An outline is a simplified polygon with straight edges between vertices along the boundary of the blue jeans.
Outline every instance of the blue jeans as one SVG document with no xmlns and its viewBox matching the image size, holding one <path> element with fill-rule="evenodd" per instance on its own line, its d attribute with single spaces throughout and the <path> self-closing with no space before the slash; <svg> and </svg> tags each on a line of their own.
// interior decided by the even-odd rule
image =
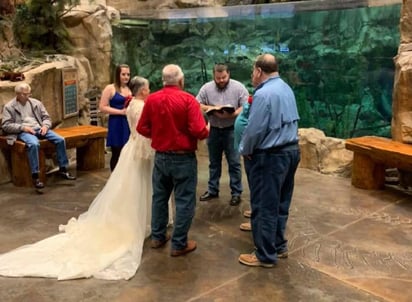
<svg viewBox="0 0 412 302">
<path fill-rule="evenodd" d="M 231 193 L 232 196 L 240 196 L 242 192 L 242 188 L 240 156 L 238 152 L 234 147 L 234 132 L 233 127 L 226 128 L 222 128 L 211 127 L 207 143 L 208 144 L 209 162 L 209 171 L 208 192 L 212 194 L 219 194 L 219 183 L 222 171 L 222 154 L 224 152 L 228 165 Z"/>
<path fill-rule="evenodd" d="M 285 237 L 285 233 L 294 186 L 294 178 L 300 159 L 300 154 L 299 147 L 296 145 L 272 153 L 268 152 L 262 152 L 254 153 L 248 164 L 248 169 L 249 173 L 248 177 L 251 195 L 251 206 L 252 214 L 251 221 L 253 238 L 256 249 L 256 256 L 261 262 L 268 263 L 275 263 L 277 260 L 277 253 L 279 253 L 287 251 L 287 241 Z"/>
<path fill-rule="evenodd" d="M 152 233 L 152 239 L 157 240 L 164 240 L 166 235 L 168 220 L 168 201 L 173 189 L 176 209 L 176 214 L 171 243 L 173 250 L 180 250 L 186 248 L 188 233 L 195 213 L 196 199 L 197 173 L 197 161 L 195 153 L 181 154 L 173 154 L 156 152 L 154 162 L 152 181 L 153 185 L 152 208 L 152 219 L 151 223 Z"/>
<path fill-rule="evenodd" d="M 36 131 L 35 135 L 25 132 L 23 132 L 18 135 L 18 139 L 22 141 L 26 144 L 27 151 L 29 163 L 31 170 L 31 174 L 39 173 L 39 152 L 40 146 L 39 139 L 46 139 L 56 145 L 57 162 L 60 168 L 66 168 L 68 165 L 68 158 L 67 158 L 65 142 L 64 138 L 60 136 L 51 130 L 48 130 L 44 136 L 40 134 L 40 128 L 35 130 Z"/>
</svg>

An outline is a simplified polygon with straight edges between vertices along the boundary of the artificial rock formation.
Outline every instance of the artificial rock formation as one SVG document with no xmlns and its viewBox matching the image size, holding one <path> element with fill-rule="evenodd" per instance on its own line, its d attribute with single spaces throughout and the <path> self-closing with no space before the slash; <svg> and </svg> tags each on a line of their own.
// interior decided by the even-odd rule
<svg viewBox="0 0 412 302">
<path fill-rule="evenodd" d="M 110 80 L 111 46 L 111 23 L 120 17 L 118 10 L 99 4 L 85 4 L 77 7 L 64 16 L 63 20 L 68 29 L 73 46 L 73 56 L 60 55 L 46 56 L 42 59 L 36 59 L 36 62 L 20 68 L 16 71 L 24 73 L 25 81 L 31 85 L 33 97 L 40 99 L 48 110 L 53 122 L 53 127 L 66 127 L 78 124 L 90 124 L 89 100 L 84 95 L 93 87 L 104 87 Z M 77 90 L 79 110 L 78 116 L 65 117 L 63 113 L 62 100 L 62 69 L 68 67 L 77 69 Z M 1 56 L 21 55 L 20 51 L 14 46 L 14 40 L 10 23 L 3 23 L 9 26 L 2 26 L 0 30 L 0 46 Z M 15 96 L 14 87 L 20 82 L 0 81 L 0 108 Z M 0 183 L 10 182 L 10 173 L 7 161 L 7 152 L 0 152 Z"/>
<path fill-rule="evenodd" d="M 217 0 L 149 0 L 151 1 L 145 0 L 132 1 L 124 0 L 106 0 L 106 4 L 114 7 L 122 13 L 128 13 L 136 11 L 154 10 L 165 9 L 180 9 L 185 8 L 206 7 L 210 7 L 223 6 L 228 5 L 228 2 L 232 2 L 232 5 L 240 3 L 244 5 L 252 3 L 254 1 L 239 1 Z"/>
<path fill-rule="evenodd" d="M 63 17 L 63 20 L 68 30 L 71 41 L 73 45 L 73 52 L 75 56 L 80 55 L 85 57 L 89 60 L 93 71 L 94 79 L 92 86 L 103 87 L 110 81 L 111 43 L 112 33 L 111 22 L 114 22 L 120 18 L 119 12 L 113 8 L 94 4 L 92 5 L 82 5 L 78 6 Z"/>
<path fill-rule="evenodd" d="M 349 177 L 351 173 L 353 155 L 351 151 L 345 149 L 345 140 L 337 138 L 329 137 L 325 136 L 324 132 L 318 129 L 312 128 L 299 128 L 299 143 L 301 151 L 301 160 L 299 166 L 301 168 L 306 168 L 325 174 L 344 177 Z"/>
<path fill-rule="evenodd" d="M 403 0 L 400 22 L 400 45 L 398 49 L 398 53 L 394 60 L 396 69 L 395 72 L 394 86 L 392 104 L 392 123 L 391 125 L 392 139 L 400 142 L 412 144 L 412 0 Z M 404 187 L 412 187 L 412 173 L 409 171 L 399 171 L 400 184 Z"/>
<path fill-rule="evenodd" d="M 404 0 L 401 12 L 400 27 L 400 45 L 398 51 L 398 55 L 394 58 L 396 68 L 394 85 L 393 102 L 392 106 L 393 110 L 392 117 L 392 139 L 406 143 L 412 143 L 412 0 Z"/>
</svg>

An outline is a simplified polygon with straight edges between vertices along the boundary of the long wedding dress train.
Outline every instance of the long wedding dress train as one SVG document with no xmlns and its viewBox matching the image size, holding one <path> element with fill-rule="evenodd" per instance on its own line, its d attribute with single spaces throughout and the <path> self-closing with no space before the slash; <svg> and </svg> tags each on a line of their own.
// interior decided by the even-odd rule
<svg viewBox="0 0 412 302">
<path fill-rule="evenodd" d="M 134 99 L 126 110 L 131 131 L 129 140 L 122 150 L 118 163 L 104 187 L 94 200 L 87 211 L 77 218 L 71 218 L 66 225 L 60 225 L 58 234 L 32 244 L 23 246 L 4 254 L 0 255 L 0 275 L 15 277 L 30 276 L 55 278 L 62 280 L 92 277 L 109 280 L 128 279 L 134 276 L 140 264 L 144 239 L 150 234 L 151 202 L 152 187 L 151 180 L 153 161 L 153 151 L 150 146 L 150 141 L 137 133 L 135 128 L 143 106 L 143 101 Z M 169 218 L 171 213 L 169 205 Z"/>
</svg>

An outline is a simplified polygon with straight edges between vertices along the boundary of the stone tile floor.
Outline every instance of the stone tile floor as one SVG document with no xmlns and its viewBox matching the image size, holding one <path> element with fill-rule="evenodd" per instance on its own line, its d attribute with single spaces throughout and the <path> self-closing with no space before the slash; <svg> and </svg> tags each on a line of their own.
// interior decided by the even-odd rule
<svg viewBox="0 0 412 302">
<path fill-rule="evenodd" d="M 173 258 L 169 256 L 169 244 L 163 249 L 153 251 L 146 242 L 144 249 L 142 263 L 135 277 L 128 281 L 105 281 L 93 279 L 66 281 L 38 278 L 0 278 L 0 301 L 33 302 L 64 301 L 113 301 L 117 302 L 136 301 L 346 301 L 412 301 L 412 195 L 410 191 L 389 187 L 382 191 L 366 191 L 352 187 L 349 179 L 322 175 L 306 169 L 299 169 L 296 178 L 295 192 L 287 230 L 289 241 L 289 258 L 280 260 L 275 268 L 270 269 L 245 267 L 237 262 L 240 253 L 249 252 L 253 247 L 251 233 L 239 231 L 239 224 L 246 221 L 241 212 L 248 208 L 249 197 L 246 183 L 241 205 L 237 208 L 229 205 L 230 193 L 225 165 L 221 186 L 220 198 L 209 202 L 198 202 L 196 215 L 189 236 L 198 242 L 198 250 L 183 257 Z M 103 186 L 110 173 L 108 169 L 85 173 L 77 172 L 78 180 L 73 183 L 57 180 L 51 174 L 44 195 L 38 195 L 30 188 L 18 188 L 10 184 L 0 185 L 0 253 L 22 245 L 39 240 L 56 233 L 58 225 L 87 210 L 90 203 Z M 208 161 L 206 156 L 199 155 L 199 173 L 198 196 L 206 190 L 208 174 Z"/>
</svg>

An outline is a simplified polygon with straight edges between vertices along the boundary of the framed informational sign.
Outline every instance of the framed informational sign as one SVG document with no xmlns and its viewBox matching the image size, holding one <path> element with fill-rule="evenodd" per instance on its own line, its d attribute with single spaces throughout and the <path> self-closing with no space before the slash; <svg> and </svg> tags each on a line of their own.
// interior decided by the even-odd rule
<svg viewBox="0 0 412 302">
<path fill-rule="evenodd" d="M 65 118 L 71 116 L 77 115 L 79 110 L 78 103 L 78 99 L 77 76 L 77 68 L 63 68 L 62 71 L 62 79 L 63 99 L 62 97 L 63 103 L 63 115 Z"/>
</svg>

